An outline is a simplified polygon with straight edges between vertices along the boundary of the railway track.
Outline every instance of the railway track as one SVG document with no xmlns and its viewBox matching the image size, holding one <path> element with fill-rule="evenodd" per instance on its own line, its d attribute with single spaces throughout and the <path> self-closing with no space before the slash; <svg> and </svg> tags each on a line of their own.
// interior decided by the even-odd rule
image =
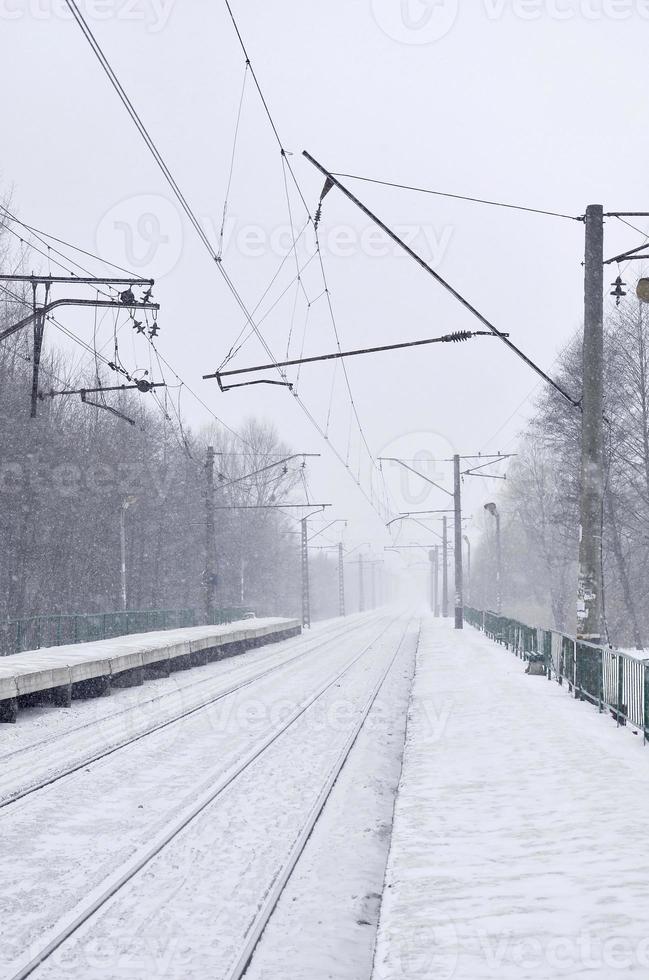
<svg viewBox="0 0 649 980">
<path fill-rule="evenodd" d="M 159 855 L 164 854 L 169 846 L 233 786 L 287 734 L 291 732 L 322 699 L 341 685 L 341 681 L 379 645 L 393 627 L 403 622 L 403 617 L 395 617 L 382 624 L 377 633 L 339 669 L 300 703 L 290 715 L 257 742 L 205 792 L 201 794 L 158 834 L 88 895 L 70 914 L 66 916 L 19 962 L 14 964 L 5 976 L 6 980 L 20 980 L 31 975 L 71 938 L 81 926 L 88 922 L 115 897 L 127 893 L 129 884 Z M 317 796 L 312 803 L 291 848 L 288 858 L 277 871 L 262 897 L 245 936 L 243 944 L 224 975 L 229 980 L 243 976 L 254 950 L 301 855 L 341 771 L 352 750 L 382 687 L 402 647 L 411 623 L 410 618 L 399 631 L 400 635 L 393 652 L 386 658 L 333 762 L 328 768 Z"/>
<path fill-rule="evenodd" d="M 366 625 L 365 620 L 353 625 L 337 626 L 317 636 L 287 642 L 301 647 L 297 653 L 267 667 L 262 660 L 261 669 L 232 684 L 224 685 L 220 678 L 203 678 L 179 689 L 183 696 L 191 689 L 199 690 L 203 696 L 197 701 L 134 733 L 112 741 L 95 750 L 91 748 L 85 755 L 61 766 L 56 772 L 14 789 L 5 789 L 0 782 L 0 811 L 63 779 L 68 777 L 136 742 L 169 728 L 268 677 L 327 646 L 337 637 L 353 635 Z M 179 693 L 178 689 L 132 705 L 111 715 L 99 723 L 86 723 L 56 736 L 11 752 L 0 758 L 3 783 L 11 778 L 11 762 L 16 772 L 24 773 L 26 757 L 51 747 L 55 743 L 97 728 L 97 724 L 104 725 L 161 705 L 177 697 Z M 277 657 L 276 650 L 271 656 Z"/>
<path fill-rule="evenodd" d="M 408 631 L 407 625 L 396 649 L 374 686 L 355 724 L 330 770 L 295 842 L 287 859 L 269 888 L 258 912 L 251 925 L 241 950 L 224 975 L 223 980 L 240 980 L 246 972 L 261 938 L 272 916 L 322 813 L 336 782 L 354 747 L 381 690 L 400 652 Z"/>
</svg>

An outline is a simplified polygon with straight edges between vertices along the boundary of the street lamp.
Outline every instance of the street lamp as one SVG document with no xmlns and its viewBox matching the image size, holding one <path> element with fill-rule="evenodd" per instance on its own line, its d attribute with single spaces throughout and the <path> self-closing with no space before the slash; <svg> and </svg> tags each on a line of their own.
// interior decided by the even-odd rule
<svg viewBox="0 0 649 980">
<path fill-rule="evenodd" d="M 500 615 L 502 611 L 502 555 L 501 544 L 500 515 L 497 506 L 493 501 L 484 505 L 484 509 L 490 513 L 495 518 L 496 524 L 496 612 Z"/>
<path fill-rule="evenodd" d="M 129 506 L 137 502 L 137 497 L 133 495 L 127 495 L 122 497 L 120 512 L 120 546 L 121 568 L 121 599 L 122 609 L 125 613 L 127 609 L 126 567 L 125 519 L 125 513 Z"/>
</svg>

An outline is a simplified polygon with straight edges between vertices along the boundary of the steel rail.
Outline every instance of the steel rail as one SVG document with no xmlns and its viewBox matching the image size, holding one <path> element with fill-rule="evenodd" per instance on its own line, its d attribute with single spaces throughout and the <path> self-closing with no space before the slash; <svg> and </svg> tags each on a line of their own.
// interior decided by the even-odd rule
<svg viewBox="0 0 649 980">
<path fill-rule="evenodd" d="M 223 980 L 239 980 L 246 972 L 261 937 L 308 842 L 345 764 L 354 747 L 375 702 L 401 649 L 412 622 L 412 617 L 408 622 L 395 651 L 380 676 L 362 710 L 358 720 L 344 744 L 329 772 L 321 790 L 316 799 L 283 867 L 275 877 L 259 911 L 251 926 L 245 943 L 236 960 L 224 975 Z"/>
<path fill-rule="evenodd" d="M 0 756 L 0 767 L 9 760 L 26 753 L 51 746 L 70 736 L 93 728 L 105 722 L 110 722 L 130 713 L 148 708 L 153 705 L 211 682 L 215 678 L 209 677 L 191 681 L 185 685 L 180 685 L 146 700 L 140 701 L 111 713 L 102 718 L 78 725 L 57 733 L 50 737 L 14 749 Z M 326 636 L 334 635 L 337 628 L 343 636 L 350 628 L 348 623 L 344 628 L 337 619 L 320 631 L 317 637 L 308 637 L 303 634 L 295 643 L 306 642 L 317 639 L 322 639 Z M 279 651 L 272 649 L 273 644 L 268 644 L 263 662 L 273 657 Z M 223 659 L 232 661 L 236 666 L 240 655 L 234 655 Z M 277 645 L 289 641 L 281 639 Z M 182 675 L 186 675 L 188 671 L 178 671 Z"/>
<path fill-rule="evenodd" d="M 330 642 L 331 636 L 327 636 L 290 658 L 268 668 L 241 682 L 219 690 L 215 695 L 203 700 L 198 704 L 179 712 L 172 717 L 151 726 L 145 730 L 125 739 L 70 765 L 66 768 L 0 800 L 0 811 L 16 804 L 37 792 L 60 781 L 101 760 L 145 738 L 162 731 L 171 726 L 240 691 L 262 679 L 325 646 Z M 364 626 L 363 622 L 351 628 L 346 624 L 340 631 L 343 636 L 352 633 Z M 159 697 L 171 696 L 174 691 Z M 138 709 L 143 706 L 139 704 L 133 707 Z M 207 683 L 203 681 L 196 684 Z M 130 708 L 124 711 L 134 710 Z"/>
<path fill-rule="evenodd" d="M 12 972 L 7 974 L 4 980 L 26 980 L 38 967 L 148 864 L 205 810 L 289 729 L 328 691 L 366 655 L 400 617 L 396 615 L 343 669 L 334 673 L 314 694 L 307 697 L 286 720 L 282 722 L 256 745 L 210 789 L 196 800 L 146 846 L 139 851 L 89 894 L 86 899 L 75 908 L 64 923 L 55 925 L 45 936 L 40 949 L 35 952 L 33 944 L 20 965 Z"/>
</svg>

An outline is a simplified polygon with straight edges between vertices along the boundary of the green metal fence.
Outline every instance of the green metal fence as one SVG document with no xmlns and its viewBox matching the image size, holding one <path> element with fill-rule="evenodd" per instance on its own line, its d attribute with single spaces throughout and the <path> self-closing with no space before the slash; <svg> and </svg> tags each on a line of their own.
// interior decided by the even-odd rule
<svg viewBox="0 0 649 980">
<path fill-rule="evenodd" d="M 513 618 L 465 606 L 465 621 L 525 660 L 542 658 L 547 677 L 567 686 L 577 699 L 590 701 L 602 711 L 608 709 L 618 725 L 630 724 L 643 732 L 645 743 L 649 737 L 649 661 L 636 658 L 607 647 L 583 642 L 557 631 L 528 626 Z"/>
<path fill-rule="evenodd" d="M 126 635 L 161 630 L 170 630 L 201 625 L 219 625 L 251 617 L 255 613 L 249 608 L 232 607 L 213 610 L 208 622 L 193 609 L 170 610 L 135 610 L 89 614 L 55 615 L 38 616 L 6 621 L 0 625 L 0 657 L 35 649 L 100 640 Z"/>
</svg>

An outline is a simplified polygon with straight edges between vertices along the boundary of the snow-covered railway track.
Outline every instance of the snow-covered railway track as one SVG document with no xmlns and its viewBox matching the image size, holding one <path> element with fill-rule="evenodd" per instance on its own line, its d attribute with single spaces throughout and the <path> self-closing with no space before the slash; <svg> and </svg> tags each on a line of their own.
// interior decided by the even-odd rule
<svg viewBox="0 0 649 980">
<path fill-rule="evenodd" d="M 251 666 L 244 663 L 234 673 L 243 677 L 227 684 L 221 676 L 205 677 L 174 690 L 133 704 L 99 721 L 87 723 L 55 736 L 13 751 L 0 758 L 0 811 L 59 781 L 72 775 L 144 738 L 151 736 L 196 714 L 239 692 L 327 646 L 338 637 L 347 637 L 363 629 L 365 620 L 351 625 L 336 623 L 315 635 L 284 642 L 282 651 L 273 653 Z M 85 732 L 91 737 L 83 743 L 83 751 L 74 758 L 70 758 L 70 747 Z M 43 766 L 44 753 L 55 745 L 57 749 L 52 761 L 45 763 L 45 771 L 38 775 L 39 766 Z M 184 701 L 190 695 L 189 703 L 174 708 L 174 702 Z M 147 724 L 146 718 L 152 712 L 155 719 Z M 145 718 L 144 722 L 137 723 L 137 715 Z M 23 783 L 26 775 L 30 782 Z M 268 660 L 276 661 L 267 665 Z"/>
<path fill-rule="evenodd" d="M 106 906 L 129 890 L 134 879 L 141 881 L 140 873 L 159 855 L 162 860 L 169 846 L 176 841 L 231 787 L 274 747 L 279 743 L 283 735 L 297 728 L 314 706 L 341 686 L 342 679 L 350 675 L 359 664 L 364 665 L 355 682 L 364 678 L 364 672 L 376 670 L 376 658 L 366 657 L 368 653 L 385 644 L 386 635 L 398 623 L 400 633 L 404 635 L 403 620 L 392 618 L 377 630 L 375 621 L 372 639 L 359 650 L 357 645 L 352 658 L 347 654 L 344 665 L 299 704 L 291 714 L 251 746 L 242 757 L 207 788 L 195 795 L 190 804 L 115 871 L 106 878 L 42 937 L 24 943 L 21 956 L 11 956 L 6 962 L 1 976 L 15 980 L 29 976 L 41 965 L 45 975 L 64 976 L 73 975 L 66 969 L 59 974 L 52 954 L 65 945 L 67 940 Z M 343 748 L 337 755 L 335 765 L 328 767 L 326 779 L 299 836 L 302 842 L 299 852 L 294 850 L 296 860 L 303 847 L 345 760 L 350 751 L 386 676 L 399 651 L 402 635 L 396 648 L 392 647 L 388 665 L 380 665 L 380 673 Z M 272 911 L 272 902 L 263 905 Z M 254 917 L 255 924 L 260 921 L 259 916 Z"/>
<path fill-rule="evenodd" d="M 240 951 L 223 976 L 223 980 L 240 980 L 246 972 L 259 942 L 300 859 L 329 798 L 334 786 L 354 747 L 372 709 L 401 650 L 409 628 L 409 622 L 405 628 L 392 657 L 387 662 L 361 710 L 355 723 L 332 765 L 320 790 L 309 811 L 302 827 L 287 858 L 270 885 L 251 924 Z"/>
</svg>

